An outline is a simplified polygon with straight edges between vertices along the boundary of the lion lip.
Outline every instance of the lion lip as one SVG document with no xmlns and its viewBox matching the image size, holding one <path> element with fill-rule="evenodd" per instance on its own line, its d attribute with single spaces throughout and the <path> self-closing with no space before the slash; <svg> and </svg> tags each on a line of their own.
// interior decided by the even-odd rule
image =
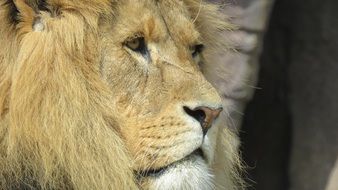
<svg viewBox="0 0 338 190">
<path fill-rule="evenodd" d="M 143 178 L 148 177 L 158 177 L 162 175 L 169 169 L 173 167 L 178 164 L 190 159 L 194 155 L 198 156 L 204 159 L 204 154 L 201 148 L 198 148 L 190 154 L 183 158 L 179 160 L 173 162 L 165 166 L 158 168 L 154 169 L 150 169 L 142 171 L 140 171 L 136 172 L 138 177 L 138 178 L 143 177 Z"/>
</svg>

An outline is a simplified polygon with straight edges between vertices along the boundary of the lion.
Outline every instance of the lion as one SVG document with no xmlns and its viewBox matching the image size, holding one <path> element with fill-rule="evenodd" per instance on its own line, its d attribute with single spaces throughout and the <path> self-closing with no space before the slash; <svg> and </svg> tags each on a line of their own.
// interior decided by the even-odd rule
<svg viewBox="0 0 338 190">
<path fill-rule="evenodd" d="M 220 6 L 197 0 L 0 0 L 0 185 L 0 189 L 133 189 L 195 189 L 208 190 L 217 188 L 231 190 L 240 188 L 241 180 L 238 174 L 240 168 L 236 145 L 236 136 L 229 128 L 217 129 L 225 122 L 221 119 L 225 108 L 215 88 L 203 75 L 205 69 L 213 65 L 208 58 L 218 51 L 226 49 L 221 31 L 231 28 L 224 15 L 218 12 Z"/>
</svg>

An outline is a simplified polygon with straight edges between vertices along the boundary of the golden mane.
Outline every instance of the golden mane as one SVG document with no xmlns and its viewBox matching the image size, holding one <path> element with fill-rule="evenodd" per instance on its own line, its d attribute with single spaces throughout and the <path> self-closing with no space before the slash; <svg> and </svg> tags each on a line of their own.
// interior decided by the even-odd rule
<svg viewBox="0 0 338 190">
<path fill-rule="evenodd" d="M 90 9 L 75 13 L 64 11 L 62 19 L 51 19 L 47 24 L 51 31 L 41 33 L 32 31 L 33 19 L 27 9 L 21 16 L 22 22 L 16 27 L 8 17 L 12 4 L 8 2 L 1 5 L 1 37 L 0 42 L 4 45 L 0 50 L 1 63 L 0 61 L 0 96 L 1 132 L 0 161 L 1 165 L 0 184 L 1 190 L 10 187 L 16 188 L 24 185 L 37 185 L 43 189 L 67 189 L 68 185 L 76 189 L 111 189 L 116 186 L 127 189 L 136 188 L 128 163 L 130 163 L 121 140 L 113 128 L 114 108 L 106 101 L 111 95 L 105 84 L 100 80 L 98 70 L 92 63 L 97 61 L 97 54 L 94 50 L 95 39 L 98 34 L 97 27 L 97 12 L 106 9 L 104 1 L 97 1 L 97 3 L 91 4 Z M 24 1 L 18 1 L 18 7 L 25 7 Z"/>
<path fill-rule="evenodd" d="M 6 0 L 0 0 L 0 159 L 0 189 L 19 189 L 33 186 L 43 189 L 113 189 L 117 187 L 121 189 L 138 189 L 133 172 L 130 167 L 131 161 L 119 133 L 119 129 L 115 121 L 115 107 L 109 102 L 110 97 L 115 95 L 101 78 L 100 71 L 97 66 L 100 58 L 96 42 L 99 35 L 99 18 L 103 15 L 113 15 L 112 7 L 115 1 L 105 0 L 47 0 L 48 6 L 55 8 L 48 19 L 44 21 L 47 28 L 47 32 L 35 32 L 32 27 L 36 18 L 36 14 L 47 1 L 33 0 L 18 0 L 14 1 Z M 217 6 L 203 3 L 202 8 L 199 0 L 184 0 L 191 9 L 192 15 L 196 15 L 196 24 L 206 42 L 217 48 L 220 36 L 220 30 L 229 27 L 217 12 Z"/>
</svg>

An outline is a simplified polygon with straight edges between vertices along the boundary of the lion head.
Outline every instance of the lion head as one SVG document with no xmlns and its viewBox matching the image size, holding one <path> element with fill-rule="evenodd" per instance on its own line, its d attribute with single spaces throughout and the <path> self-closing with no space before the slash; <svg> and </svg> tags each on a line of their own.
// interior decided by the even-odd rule
<svg viewBox="0 0 338 190">
<path fill-rule="evenodd" d="M 214 87 L 207 81 L 203 74 L 203 69 L 211 64 L 206 58 L 222 46 L 219 40 L 220 32 L 229 26 L 222 15 L 217 12 L 218 7 L 198 0 L 68 0 L 1 0 L 0 6 L 0 188 L 5 189 L 21 188 L 54 189 L 214 189 L 216 185 L 212 168 L 216 146 L 217 127 L 211 127 L 219 122 L 219 116 L 223 108 L 222 101 Z M 229 142 L 222 151 L 229 153 L 222 159 L 228 189 L 235 189 L 235 176 L 236 152 Z M 226 131 L 226 138 L 232 138 L 230 131 Z"/>
</svg>

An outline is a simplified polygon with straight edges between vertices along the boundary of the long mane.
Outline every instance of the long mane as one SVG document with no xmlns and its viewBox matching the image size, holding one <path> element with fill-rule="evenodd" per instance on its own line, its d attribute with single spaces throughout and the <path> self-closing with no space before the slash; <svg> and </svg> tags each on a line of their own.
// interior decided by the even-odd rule
<svg viewBox="0 0 338 190">
<path fill-rule="evenodd" d="M 135 189 L 136 187 L 129 165 L 130 161 L 127 155 L 123 144 L 117 133 L 114 122 L 114 109 L 108 99 L 112 94 L 100 78 L 98 66 L 99 53 L 94 51 L 98 32 L 98 18 L 99 11 L 106 10 L 109 4 L 103 1 L 98 1 L 88 10 L 84 9 L 77 12 L 67 11 L 62 12 L 62 19 L 54 18 L 46 20 L 47 32 L 36 32 L 32 30 L 34 11 L 21 1 L 17 1 L 16 6 L 20 14 L 13 18 L 13 9 L 14 5 L 12 1 L 1 1 L 0 10 L 1 29 L 0 34 L 0 42 L 2 46 L 0 50 L 0 112 L 1 116 L 0 125 L 0 189 L 29 187 L 30 186 L 37 186 L 43 189 L 67 189 L 71 187 L 75 189 L 111 189 L 118 186 L 124 189 Z M 16 19 L 20 19 L 20 24 L 12 23 Z"/>
<path fill-rule="evenodd" d="M 0 154 L 0 189 L 16 189 L 34 187 L 45 189 L 113 189 L 117 187 L 121 189 L 138 189 L 130 165 L 131 161 L 118 131 L 118 127 L 115 121 L 115 111 L 110 98 L 113 94 L 101 78 L 99 65 L 100 53 L 97 47 L 99 16 L 103 14 L 110 14 L 113 1 L 105 0 L 83 0 L 79 1 L 59 0 L 47 0 L 48 6 L 58 7 L 46 17 L 46 12 L 41 13 L 46 18 L 43 23 L 46 27 L 44 32 L 37 32 L 32 29 L 38 9 L 46 8 L 46 1 L 38 0 L 0 0 Z M 218 16 L 217 7 L 202 3 L 204 8 L 200 9 L 200 0 L 185 0 L 196 20 L 197 26 L 209 30 L 201 30 L 203 37 L 211 44 L 217 44 L 221 35 L 215 35 L 220 29 L 230 27 Z M 63 8 L 61 17 L 59 12 Z"/>
</svg>

